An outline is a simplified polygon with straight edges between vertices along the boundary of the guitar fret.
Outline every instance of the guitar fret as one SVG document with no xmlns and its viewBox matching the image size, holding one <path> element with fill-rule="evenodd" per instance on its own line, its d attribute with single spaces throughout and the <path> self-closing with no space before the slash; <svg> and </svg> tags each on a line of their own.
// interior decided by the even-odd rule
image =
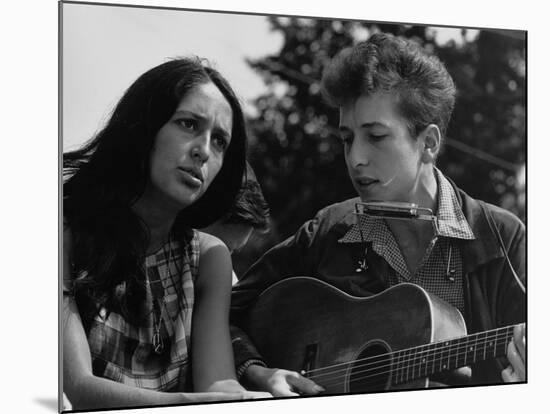
<svg viewBox="0 0 550 414">
<path fill-rule="evenodd" d="M 441 359 L 445 360 L 446 358 L 447 362 L 445 363 L 443 363 L 443 370 L 447 370 L 449 365 L 448 363 L 450 356 L 450 351 L 449 346 L 450 342 L 448 341 L 444 343 L 444 349 L 446 349 L 447 353 L 447 357 L 444 356 L 446 354 L 444 353 L 443 352 L 443 358 Z"/>
<path fill-rule="evenodd" d="M 416 364 L 418 372 L 417 373 L 416 378 L 420 378 L 423 377 L 422 368 L 423 370 L 424 362 L 425 348 L 426 347 L 422 346 L 417 349 L 417 360 Z"/>
<path fill-rule="evenodd" d="M 437 353 L 436 351 L 437 349 L 437 345 L 433 344 L 432 347 L 432 374 L 435 374 L 435 357 Z"/>
<path fill-rule="evenodd" d="M 476 335 L 474 340 L 473 353 L 473 359 L 472 363 L 475 363 L 476 361 L 477 342 L 479 335 Z"/>
<path fill-rule="evenodd" d="M 466 337 L 465 349 L 464 356 L 463 366 L 464 366 L 468 365 L 467 360 L 468 352 L 467 352 L 469 345 L 469 337 Z"/>
<path fill-rule="evenodd" d="M 443 358 L 441 355 L 439 358 L 439 372 L 443 371 Z M 444 354 L 441 351 L 440 355 Z"/>
<path fill-rule="evenodd" d="M 402 353 L 401 366 L 401 373 L 400 382 L 404 382 L 404 378 L 406 363 L 405 359 L 406 355 L 406 352 L 404 352 Z"/>
<path fill-rule="evenodd" d="M 454 363 L 455 358 L 453 358 L 458 352 L 458 342 L 456 341 L 451 341 L 451 344 L 449 353 L 448 364 L 448 369 L 452 369 L 455 368 Z"/>
<path fill-rule="evenodd" d="M 482 332 L 478 334 L 478 342 L 477 340 L 478 347 L 477 345 L 475 356 L 474 355 L 475 360 L 479 360 L 484 361 L 486 355 L 485 350 L 486 338 L 487 334 L 486 332 Z"/>
<path fill-rule="evenodd" d="M 424 376 L 426 377 L 428 376 L 429 358 L 430 355 L 432 350 L 432 346 L 431 345 L 427 345 L 429 346 L 425 347 L 426 351 L 425 354 L 423 358 L 424 370 Z"/>
<path fill-rule="evenodd" d="M 410 350 L 407 350 L 407 354 L 406 369 L 405 381 L 408 381 L 409 377 L 409 373 L 410 359 Z"/>
<path fill-rule="evenodd" d="M 485 362 L 485 359 L 487 355 L 487 340 L 488 332 L 485 332 L 485 340 L 483 342 L 483 359 Z"/>
<path fill-rule="evenodd" d="M 401 355 L 401 351 L 396 351 L 395 353 L 394 351 L 394 356 L 392 364 L 393 366 L 391 371 L 392 373 L 392 381 L 394 385 L 399 383 L 400 362 Z"/>
<path fill-rule="evenodd" d="M 462 365 L 460 361 L 460 358 L 462 354 L 464 351 L 466 344 L 467 341 L 463 338 L 460 338 L 457 342 L 457 352 L 455 364 L 455 368 L 459 367 Z"/>
<path fill-rule="evenodd" d="M 415 375 L 415 370 L 418 364 L 418 351 L 416 348 L 414 351 L 413 361 L 412 378 L 410 379 L 414 379 L 417 378 L 416 373 Z"/>
<path fill-rule="evenodd" d="M 465 358 L 464 365 L 469 365 L 473 359 L 472 356 L 474 348 L 471 344 L 472 344 L 472 341 L 475 345 L 475 336 L 470 336 L 467 342 L 467 346 L 465 350 Z"/>
<path fill-rule="evenodd" d="M 404 352 L 401 352 L 400 355 L 400 380 L 402 383 L 403 379 L 404 371 L 405 367 L 405 363 L 404 359 L 405 357 Z"/>
<path fill-rule="evenodd" d="M 406 367 L 405 360 L 406 351 L 404 349 L 401 354 L 400 369 L 400 375 L 399 382 L 402 383 L 404 382 L 405 368 Z"/>
<path fill-rule="evenodd" d="M 412 347 L 408 352 L 408 358 L 407 377 L 407 381 L 409 381 L 413 379 L 415 377 L 413 376 L 414 370 L 414 357 L 413 353 L 414 349 Z"/>
<path fill-rule="evenodd" d="M 415 379 L 416 377 L 415 371 L 418 357 L 418 351 L 415 349 L 414 348 L 412 352 L 413 354 L 413 364 L 412 368 L 411 379 Z"/>
</svg>

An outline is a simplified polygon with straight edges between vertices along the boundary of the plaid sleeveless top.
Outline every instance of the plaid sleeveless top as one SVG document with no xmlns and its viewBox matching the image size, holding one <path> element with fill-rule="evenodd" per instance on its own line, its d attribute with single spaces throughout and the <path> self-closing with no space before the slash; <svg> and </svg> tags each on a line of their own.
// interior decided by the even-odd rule
<svg viewBox="0 0 550 414">
<path fill-rule="evenodd" d="M 144 326 L 138 327 L 132 325 L 116 312 L 111 312 L 106 319 L 106 312 L 103 308 L 92 322 L 88 334 L 88 341 L 90 348 L 94 375 L 103 377 L 136 387 L 162 391 L 192 391 L 190 362 L 191 336 L 191 325 L 194 300 L 194 283 L 198 274 L 199 254 L 200 249 L 197 230 L 189 230 L 189 236 L 183 242 L 172 240 L 168 241 L 161 249 L 145 258 L 146 282 L 146 300 L 145 309 L 150 310 Z M 162 346 L 156 352 L 154 347 L 159 345 L 159 339 Z M 157 341 L 152 340 L 157 333 Z"/>
</svg>

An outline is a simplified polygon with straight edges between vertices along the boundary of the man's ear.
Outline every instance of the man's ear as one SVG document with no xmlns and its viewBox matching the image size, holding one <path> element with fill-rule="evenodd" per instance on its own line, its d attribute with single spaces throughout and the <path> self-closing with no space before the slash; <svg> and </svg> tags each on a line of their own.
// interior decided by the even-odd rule
<svg viewBox="0 0 550 414">
<path fill-rule="evenodd" d="M 422 149 L 422 155 L 421 160 L 425 163 L 434 163 L 440 150 L 441 138 L 441 133 L 437 125 L 433 124 L 429 124 L 421 133 L 419 137 L 421 139 Z"/>
</svg>

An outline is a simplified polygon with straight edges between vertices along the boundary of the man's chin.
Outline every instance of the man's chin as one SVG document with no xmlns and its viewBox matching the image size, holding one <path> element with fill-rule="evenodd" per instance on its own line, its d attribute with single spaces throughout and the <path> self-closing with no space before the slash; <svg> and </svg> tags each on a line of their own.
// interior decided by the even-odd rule
<svg viewBox="0 0 550 414">
<path fill-rule="evenodd" d="M 372 194 L 361 194 L 360 192 L 359 197 L 362 200 L 360 201 L 365 203 L 369 202 L 382 201 L 388 201 L 386 200 L 385 200 L 379 196 Z"/>
</svg>

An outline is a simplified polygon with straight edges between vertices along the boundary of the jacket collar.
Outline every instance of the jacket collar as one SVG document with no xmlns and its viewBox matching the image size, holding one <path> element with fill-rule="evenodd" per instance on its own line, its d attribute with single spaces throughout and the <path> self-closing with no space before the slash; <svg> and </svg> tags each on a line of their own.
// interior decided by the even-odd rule
<svg viewBox="0 0 550 414">
<path fill-rule="evenodd" d="M 497 258 L 503 257 L 504 255 L 482 209 L 480 201 L 474 199 L 461 190 L 448 178 L 447 178 L 453 187 L 465 216 L 475 236 L 474 240 L 464 241 L 463 248 L 463 261 L 464 271 L 468 273 L 473 271 L 479 266 Z"/>
</svg>

